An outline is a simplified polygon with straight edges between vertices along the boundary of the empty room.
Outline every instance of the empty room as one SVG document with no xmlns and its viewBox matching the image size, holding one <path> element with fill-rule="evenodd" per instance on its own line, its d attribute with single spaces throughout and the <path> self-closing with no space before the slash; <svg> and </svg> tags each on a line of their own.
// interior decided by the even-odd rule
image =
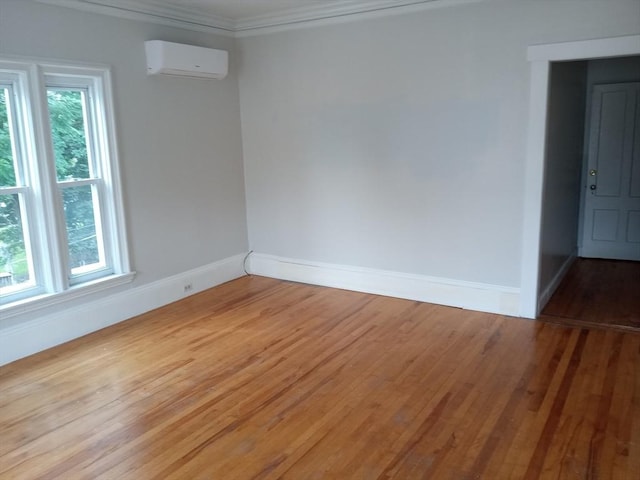
<svg viewBox="0 0 640 480">
<path fill-rule="evenodd" d="M 640 1 L 629 0 L 0 0 L 0 479 L 638 479 L 640 469 Z"/>
</svg>

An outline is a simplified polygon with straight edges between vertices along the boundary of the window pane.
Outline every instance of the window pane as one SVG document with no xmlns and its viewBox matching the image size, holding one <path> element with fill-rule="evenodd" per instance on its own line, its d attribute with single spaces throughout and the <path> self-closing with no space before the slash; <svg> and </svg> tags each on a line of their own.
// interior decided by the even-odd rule
<svg viewBox="0 0 640 480">
<path fill-rule="evenodd" d="M 68 242 L 71 273 L 77 275 L 105 267 L 103 238 L 100 226 L 100 219 L 95 192 L 95 186 L 85 185 L 86 186 L 64 188 L 62 192 Z"/>
<path fill-rule="evenodd" d="M 31 254 L 24 236 L 26 229 L 23 222 L 20 205 L 20 194 L 0 195 L 0 294 L 13 293 L 23 287 L 34 285 L 33 265 Z"/>
<path fill-rule="evenodd" d="M 55 158 L 57 177 L 59 181 L 92 178 L 89 165 L 86 132 L 85 95 L 84 91 L 74 90 L 48 89 L 47 94 L 50 122 Z"/>
<path fill-rule="evenodd" d="M 9 96 L 9 91 L 5 88 L 0 88 L 0 187 L 7 186 L 16 186 L 16 179 L 14 167 L 12 147 L 12 139 L 9 121 L 7 103 Z"/>
</svg>

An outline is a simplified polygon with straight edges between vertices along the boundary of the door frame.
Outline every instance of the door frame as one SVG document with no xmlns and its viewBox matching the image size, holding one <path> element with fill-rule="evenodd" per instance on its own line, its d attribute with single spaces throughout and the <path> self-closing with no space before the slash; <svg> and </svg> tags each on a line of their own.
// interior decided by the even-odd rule
<svg viewBox="0 0 640 480">
<path fill-rule="evenodd" d="M 552 61 L 572 61 L 635 55 L 640 54 L 640 35 L 627 36 L 570 42 L 528 46 L 527 57 L 530 67 L 529 124 L 526 150 L 521 267 L 520 316 L 527 318 L 536 318 L 540 308 L 539 302 L 540 298 L 539 285 L 541 229 L 542 221 L 542 204 L 544 196 L 544 168 L 550 72 Z"/>
</svg>

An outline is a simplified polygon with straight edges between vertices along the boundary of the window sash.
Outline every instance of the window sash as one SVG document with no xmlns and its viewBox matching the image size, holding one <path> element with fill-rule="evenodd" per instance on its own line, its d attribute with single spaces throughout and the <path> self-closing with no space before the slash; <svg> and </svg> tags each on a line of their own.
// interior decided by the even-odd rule
<svg viewBox="0 0 640 480">
<path fill-rule="evenodd" d="M 0 194 L 11 193 L 20 194 L 24 200 L 26 220 L 33 249 L 36 288 L 0 296 L 0 316 L 5 318 L 58 302 L 55 298 L 72 298 L 131 280 L 133 276 L 129 265 L 115 136 L 109 68 L 98 66 L 61 65 L 0 58 L 0 85 L 10 87 L 12 100 L 15 104 L 12 112 L 20 131 L 15 142 L 20 158 L 16 160 L 16 186 L 0 189 Z M 83 92 L 83 114 L 90 178 L 57 181 L 47 98 L 48 89 L 76 90 Z M 97 263 L 71 270 L 66 218 L 63 209 L 63 193 L 73 187 L 91 187 L 91 204 L 95 221 L 95 234 L 100 237 Z"/>
<path fill-rule="evenodd" d="M 24 298 L 34 294 L 37 294 L 39 290 L 35 271 L 33 246 L 32 248 L 30 221 L 27 212 L 27 199 L 29 192 L 28 187 L 4 187 L 0 189 L 0 196 L 16 196 L 19 213 L 19 223 L 22 235 L 21 242 L 24 246 L 24 261 L 26 264 L 27 279 L 16 284 L 4 285 L 5 277 L 0 284 L 0 290 L 3 296 L 10 297 L 16 299 Z M 1 273 L 9 273 L 13 278 L 17 272 L 12 268 L 16 265 L 12 262 L 10 271 L 4 272 L 4 265 L 0 265 Z"/>
<path fill-rule="evenodd" d="M 46 84 L 47 100 L 49 92 L 77 92 L 81 94 L 81 100 L 83 129 L 87 160 L 88 176 L 75 178 L 71 180 L 80 180 L 88 178 L 100 178 L 100 165 L 101 161 L 96 161 L 96 138 L 100 138 L 100 132 L 95 125 L 95 112 L 96 108 L 93 101 L 95 96 L 92 92 L 93 86 L 81 87 L 68 87 L 60 86 L 60 79 L 53 85 L 47 82 Z M 58 162 L 54 151 L 54 164 Z M 57 178 L 57 182 L 61 182 L 66 180 Z M 51 129 L 50 133 L 53 139 L 53 132 Z M 49 78 L 45 77 L 45 82 Z"/>
<path fill-rule="evenodd" d="M 11 156 L 14 179 L 14 183 L 11 185 L 0 185 L 0 187 L 6 187 L 24 185 L 24 183 L 20 180 L 24 177 L 20 173 L 22 169 L 20 160 L 19 145 L 17 145 L 17 137 L 15 116 L 16 116 L 14 104 L 14 91 L 13 84 L 8 82 L 4 83 L 0 82 L 0 90 L 4 90 L 5 103 L 9 140 L 11 151 Z"/>
<path fill-rule="evenodd" d="M 18 195 L 22 233 L 29 277 L 28 281 L 15 285 L 3 286 L 0 296 L 0 305 L 17 301 L 43 293 L 45 289 L 43 281 L 43 258 L 41 250 L 34 245 L 42 232 L 40 227 L 42 220 L 37 211 L 33 185 L 32 170 L 27 159 L 33 152 L 33 146 L 34 134 L 29 109 L 29 91 L 27 77 L 24 71 L 10 71 L 2 70 L 0 64 L 0 87 L 6 90 L 6 101 L 7 115 L 10 137 L 10 145 L 15 177 L 15 186 L 0 187 L 0 195 Z M 4 265 L 0 265 L 0 269 L 4 271 Z"/>
<path fill-rule="evenodd" d="M 69 249 L 71 245 L 71 240 L 69 236 L 68 228 L 65 228 L 65 233 L 68 257 L 67 268 L 70 284 L 74 285 L 113 273 L 112 258 L 110 254 L 111 248 L 109 240 L 110 235 L 105 231 L 106 227 L 103 220 L 103 182 L 99 179 L 73 180 L 72 181 L 58 182 L 58 189 L 61 200 L 64 196 L 64 191 L 69 189 L 90 186 L 92 194 L 92 204 L 94 220 L 94 224 L 99 261 L 82 267 L 72 267 L 70 259 L 71 253 Z"/>
</svg>

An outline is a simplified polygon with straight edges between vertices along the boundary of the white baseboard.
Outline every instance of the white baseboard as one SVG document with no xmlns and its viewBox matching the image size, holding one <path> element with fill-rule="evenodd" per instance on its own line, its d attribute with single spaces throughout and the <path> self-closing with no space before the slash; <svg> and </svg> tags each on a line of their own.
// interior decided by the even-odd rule
<svg viewBox="0 0 640 480">
<path fill-rule="evenodd" d="M 577 251 L 574 251 L 569 255 L 551 281 L 541 292 L 538 299 L 538 307 L 537 311 L 541 312 L 555 292 L 558 287 L 577 257 Z"/>
<path fill-rule="evenodd" d="M 248 259 L 250 273 L 280 279 L 381 295 L 408 299 L 486 312 L 517 316 L 519 311 L 520 292 L 518 288 L 470 282 L 413 274 L 315 262 L 283 258 L 270 255 L 252 253 Z"/>
<path fill-rule="evenodd" d="M 231 257 L 142 286 L 112 295 L 55 313 L 41 315 L 37 318 L 0 330 L 0 365 L 2 365 L 52 347 L 133 317 L 244 275 L 243 264 L 245 253 Z M 193 287 L 186 294 L 183 287 L 190 283 Z"/>
</svg>

